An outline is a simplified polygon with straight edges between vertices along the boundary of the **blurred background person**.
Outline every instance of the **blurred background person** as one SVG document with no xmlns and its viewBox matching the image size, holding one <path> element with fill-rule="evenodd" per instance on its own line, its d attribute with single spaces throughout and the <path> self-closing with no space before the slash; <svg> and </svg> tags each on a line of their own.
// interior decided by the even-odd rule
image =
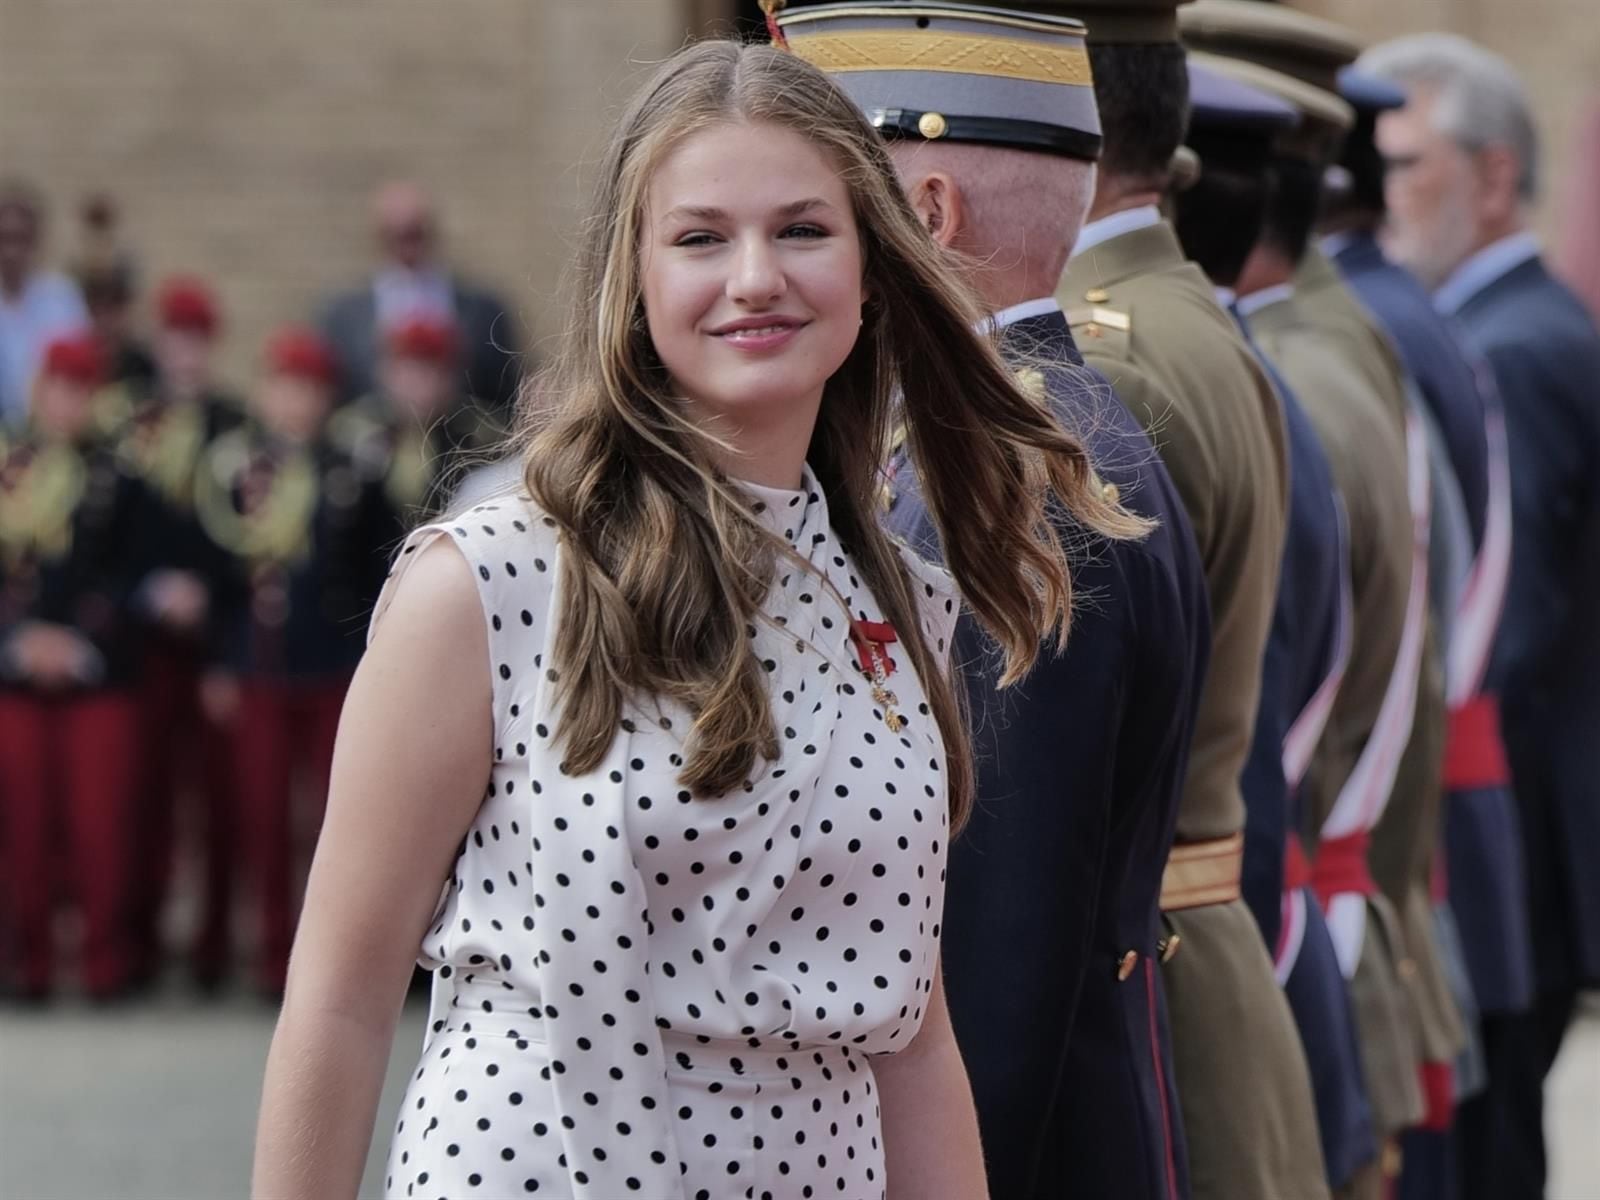
<svg viewBox="0 0 1600 1200">
<path fill-rule="evenodd" d="M 0 425 L 21 425 L 27 420 L 32 381 L 49 343 L 88 327 L 89 315 L 77 286 L 65 274 L 45 268 L 41 262 L 46 216 L 44 200 L 32 186 L 20 180 L 0 181 Z"/>
<path fill-rule="evenodd" d="M 94 328 L 107 353 L 108 383 L 132 382 L 147 387 L 156 377 L 156 364 L 146 343 L 136 334 L 138 278 L 136 262 L 122 241 L 120 209 L 111 194 L 97 191 L 86 198 L 79 211 L 79 253 L 73 268 Z"/>
<path fill-rule="evenodd" d="M 332 297 L 321 310 L 317 326 L 333 349 L 340 372 L 338 400 L 347 402 L 373 390 L 386 335 L 400 325 L 419 318 L 449 323 L 459 332 L 463 389 L 495 411 L 507 411 L 515 396 L 521 372 L 517 323 L 503 298 L 466 280 L 449 267 L 441 255 L 439 221 L 431 198 L 416 182 L 396 181 L 382 185 L 373 199 L 373 220 L 380 262 L 370 278 Z"/>
<path fill-rule="evenodd" d="M 198 930 L 189 954 L 193 979 L 206 992 L 222 984 L 231 953 L 229 903 L 233 853 L 230 751 L 221 729 L 202 712 L 199 681 L 216 622 L 215 593 L 227 584 L 232 558 L 204 535 L 195 510 L 195 481 L 200 462 L 212 443 L 243 421 L 243 403 L 216 380 L 214 361 L 222 326 L 219 304 L 209 284 L 195 277 L 172 277 L 158 289 L 153 379 L 114 388 L 103 408 L 116 411 L 119 451 L 126 465 L 144 481 L 159 512 L 163 535 L 159 557 L 138 586 L 144 674 L 141 696 L 146 770 L 141 796 L 136 918 L 141 973 L 153 975 L 162 965 L 161 920 L 181 847 L 196 860 L 194 897 Z"/>
<path fill-rule="evenodd" d="M 50 342 L 35 381 L 28 424 L 0 454 L 0 784 L 7 948 L 14 992 L 25 1000 L 42 1000 L 56 984 L 54 918 L 57 898 L 70 889 L 83 918 L 84 936 L 79 973 L 85 990 L 96 1000 L 118 999 L 136 982 L 131 912 L 140 751 L 136 690 L 140 643 L 127 614 L 150 542 L 142 485 L 122 468 L 113 448 L 95 433 L 93 400 L 106 371 L 103 352 L 92 334 Z"/>
<path fill-rule="evenodd" d="M 407 523 L 443 511 L 466 472 L 489 461 L 507 434 L 493 414 L 465 393 L 460 365 L 461 340 L 455 326 L 439 318 L 415 317 L 396 326 L 385 337 L 374 390 L 334 413 L 330 428 L 335 441 L 346 449 L 366 477 L 382 477 L 390 502 Z"/>
<path fill-rule="evenodd" d="M 271 998 L 282 993 L 308 850 L 320 821 L 338 718 L 348 680 L 363 650 L 365 625 L 401 529 L 379 479 L 367 478 L 328 434 L 339 372 L 331 348 L 312 330 L 291 326 L 269 340 L 264 371 L 249 397 L 250 423 L 218 438 L 205 455 L 196 478 L 195 509 L 206 534 L 232 559 L 232 578 L 218 588 L 213 667 L 201 687 L 209 717 L 230 726 L 243 862 L 251 882 L 259 940 L 254 972 L 257 989 Z"/>
<path fill-rule="evenodd" d="M 1571 1021 L 1580 989 L 1600 984 L 1600 728 L 1600 432 L 1600 333 L 1580 300 L 1550 275 L 1528 221 L 1538 193 L 1540 145 L 1523 84 L 1505 60 L 1458 36 L 1426 33 L 1385 43 L 1363 55 L 1362 65 L 1407 89 L 1408 104 L 1379 117 L 1375 138 L 1387 165 L 1388 248 L 1432 290 L 1435 306 L 1459 320 L 1474 348 L 1487 359 L 1503 401 L 1509 456 L 1512 510 L 1512 559 L 1505 607 L 1483 688 L 1499 698 L 1500 722 L 1522 824 L 1534 962 L 1534 996 L 1530 1011 L 1487 1014 L 1482 1024 L 1489 1087 L 1461 1107 L 1457 1127 L 1465 1197 L 1541 1196 L 1545 1187 L 1544 1084 Z"/>
</svg>

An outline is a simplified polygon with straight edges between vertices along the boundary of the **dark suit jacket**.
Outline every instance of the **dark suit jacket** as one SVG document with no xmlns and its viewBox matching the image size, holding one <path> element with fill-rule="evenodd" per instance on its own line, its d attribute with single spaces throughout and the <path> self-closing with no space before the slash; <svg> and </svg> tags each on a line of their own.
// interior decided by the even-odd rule
<svg viewBox="0 0 1600 1200">
<path fill-rule="evenodd" d="M 1490 668 L 1489 686 L 1500 690 L 1507 748 L 1522 819 L 1530 881 L 1537 985 L 1547 992 L 1600 983 L 1600 737 L 1600 494 L 1600 334 L 1580 301 L 1535 258 L 1518 265 L 1465 302 L 1457 315 L 1490 364 L 1504 404 L 1511 466 L 1513 517 L 1512 568 L 1506 607 Z"/>
<path fill-rule="evenodd" d="M 976 732 L 979 801 L 970 825 L 952 847 L 941 955 L 952 1018 L 972 1078 L 988 1165 L 990 1193 L 997 1197 L 1115 1196 L 1135 1200 L 1187 1195 L 1186 1171 L 1156 952 L 1160 882 L 1174 827 L 1196 706 L 1209 652 L 1210 623 L 1203 571 L 1181 500 L 1148 439 L 1099 376 L 1084 370 L 1060 313 L 1020 321 L 1005 332 L 1004 348 L 1013 362 L 1037 362 L 1056 414 L 1088 439 L 1098 470 L 1131 509 L 1160 522 L 1143 542 L 1111 544 L 1093 538 L 1075 563 L 1076 611 L 1065 653 L 1043 657 L 1025 681 L 1005 693 L 995 690 L 995 652 L 970 616 L 958 625 L 956 655 L 964 670 Z M 890 525 L 926 555 L 939 556 L 937 535 L 909 479 L 890 512 Z M 1119 983 L 1117 962 L 1129 949 L 1138 952 L 1137 970 Z M 1069 527 L 1070 544 L 1083 544 L 1083 531 Z"/>
<path fill-rule="evenodd" d="M 467 394 L 495 412 L 505 412 L 513 402 L 523 368 L 517 324 L 510 307 L 498 295 L 451 276 L 457 326 L 461 336 L 463 381 Z M 318 314 L 317 326 L 335 350 L 340 366 L 339 398 L 343 403 L 374 391 L 376 366 L 380 353 L 374 286 L 369 282 L 333 297 Z"/>
</svg>

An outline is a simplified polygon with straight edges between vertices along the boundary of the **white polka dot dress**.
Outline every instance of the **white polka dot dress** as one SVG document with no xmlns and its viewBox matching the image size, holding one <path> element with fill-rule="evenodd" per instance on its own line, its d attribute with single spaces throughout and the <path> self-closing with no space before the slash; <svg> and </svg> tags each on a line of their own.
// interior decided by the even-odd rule
<svg viewBox="0 0 1600 1200">
<path fill-rule="evenodd" d="M 489 629 L 495 725 L 493 777 L 421 948 L 421 962 L 436 972 L 428 1036 L 398 1117 L 386 1173 L 389 1197 L 754 1198 L 884 1197 L 884 1158 L 871 1057 L 905 1047 L 920 1027 L 936 960 L 948 834 L 943 743 L 905 653 L 888 681 L 906 725 L 892 734 L 856 660 L 845 615 L 816 575 L 783 561 L 751 643 L 770 675 L 781 758 L 727 798 L 694 800 L 677 784 L 688 714 L 647 700 L 631 711 L 600 768 L 580 777 L 561 772 L 550 665 L 563 560 L 554 528 L 523 499 L 500 499 L 411 536 L 377 610 L 376 622 L 411 556 L 434 537 L 450 537 L 474 567 Z M 825 503 L 809 474 L 798 493 L 750 487 L 763 515 L 866 621 L 885 617 L 830 531 Z M 958 607 L 947 575 L 906 553 L 930 642 L 945 656 Z"/>
</svg>

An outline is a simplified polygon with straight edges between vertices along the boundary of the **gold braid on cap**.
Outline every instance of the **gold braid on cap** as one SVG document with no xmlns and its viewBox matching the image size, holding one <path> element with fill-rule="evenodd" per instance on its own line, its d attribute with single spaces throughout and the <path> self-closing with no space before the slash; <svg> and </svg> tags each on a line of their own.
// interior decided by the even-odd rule
<svg viewBox="0 0 1600 1200">
<path fill-rule="evenodd" d="M 786 36 L 778 22 L 777 15 L 786 6 L 787 0 L 759 0 L 759 5 L 765 16 L 765 24 L 772 45 L 777 48 L 787 50 L 788 44 Z"/>
</svg>

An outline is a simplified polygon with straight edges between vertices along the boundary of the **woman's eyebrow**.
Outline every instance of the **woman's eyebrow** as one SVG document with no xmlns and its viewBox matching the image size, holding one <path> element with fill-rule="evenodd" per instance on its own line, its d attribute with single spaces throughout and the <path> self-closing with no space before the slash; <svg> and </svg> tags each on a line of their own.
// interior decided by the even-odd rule
<svg viewBox="0 0 1600 1200">
<path fill-rule="evenodd" d="M 666 215 L 668 219 L 679 217 L 709 221 L 719 221 L 728 219 L 729 215 L 726 210 L 712 206 L 688 205 L 679 205 L 668 211 Z M 831 209 L 835 207 L 822 197 L 809 197 L 781 205 L 776 211 L 783 217 L 794 217 L 819 208 Z"/>
</svg>

